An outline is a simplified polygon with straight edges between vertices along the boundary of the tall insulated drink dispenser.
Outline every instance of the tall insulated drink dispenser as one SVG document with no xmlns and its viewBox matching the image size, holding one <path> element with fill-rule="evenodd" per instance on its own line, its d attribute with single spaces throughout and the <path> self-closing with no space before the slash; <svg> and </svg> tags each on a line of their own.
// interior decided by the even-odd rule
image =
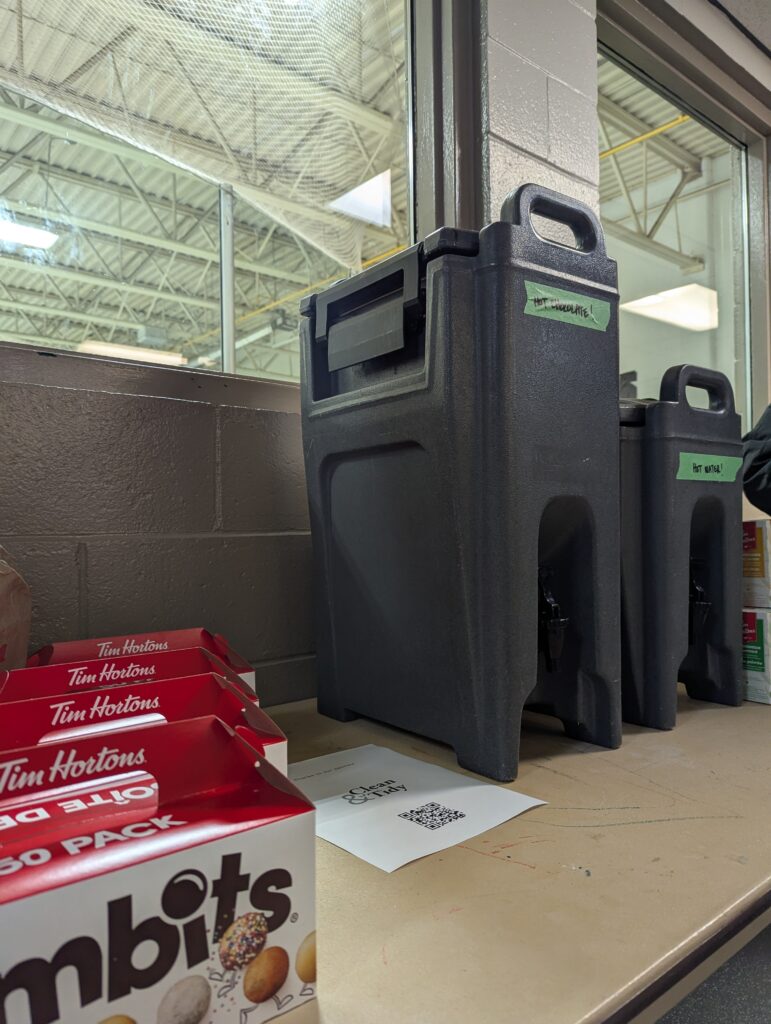
<svg viewBox="0 0 771 1024">
<path fill-rule="evenodd" d="M 663 377 L 659 400 L 620 403 L 622 526 L 622 667 L 624 720 L 665 730 L 675 726 L 678 679 L 693 698 L 733 705 L 743 702 L 741 617 L 742 455 L 740 419 L 735 410 L 731 383 L 722 373 L 683 364 L 669 369 Z M 689 388 L 708 395 L 708 409 L 689 402 Z"/>
<path fill-rule="evenodd" d="M 616 266 L 606 255 L 602 230 L 593 212 L 583 204 L 534 185 L 525 185 L 506 199 L 500 220 L 477 232 L 445 228 L 390 259 L 303 302 L 303 433 L 315 562 L 319 709 L 338 720 L 363 715 L 451 744 L 462 766 L 497 780 L 511 780 L 517 774 L 522 710 L 526 705 L 561 719 L 568 735 L 612 748 L 621 740 L 619 600 L 618 356 Z M 576 248 L 547 241 L 533 227 L 534 214 L 566 225 L 575 236 Z"/>
</svg>

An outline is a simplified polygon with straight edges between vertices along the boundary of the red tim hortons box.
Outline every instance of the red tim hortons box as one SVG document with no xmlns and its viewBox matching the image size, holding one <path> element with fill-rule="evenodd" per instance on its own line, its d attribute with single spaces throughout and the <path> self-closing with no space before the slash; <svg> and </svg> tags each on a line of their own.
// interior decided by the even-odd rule
<svg viewBox="0 0 771 1024">
<path fill-rule="evenodd" d="M 0 704 L 0 750 L 4 750 L 72 739 L 97 733 L 171 723 L 206 716 L 216 716 L 233 729 L 261 753 L 281 772 L 287 772 L 287 741 L 281 730 L 242 687 L 211 673 L 114 687 L 68 692 Z"/>
<path fill-rule="evenodd" d="M 254 688 L 255 676 L 252 666 L 232 649 L 224 637 L 213 634 L 201 627 L 182 630 L 137 634 L 62 642 L 44 646 L 30 656 L 27 662 L 28 667 L 140 655 L 183 650 L 189 648 L 202 648 L 215 655 Z"/>
<path fill-rule="evenodd" d="M 245 680 L 218 657 L 202 648 L 186 649 L 119 657 L 56 663 L 4 672 L 0 672 L 0 702 L 122 685 L 135 685 L 140 683 L 213 672 L 227 679 L 253 698 L 253 689 Z"/>
<path fill-rule="evenodd" d="M 0 753 L 0 935 L 0 1024 L 262 1024 L 316 996 L 313 807 L 295 787 L 220 719 L 205 717 L 167 725 L 95 735 Z"/>
</svg>

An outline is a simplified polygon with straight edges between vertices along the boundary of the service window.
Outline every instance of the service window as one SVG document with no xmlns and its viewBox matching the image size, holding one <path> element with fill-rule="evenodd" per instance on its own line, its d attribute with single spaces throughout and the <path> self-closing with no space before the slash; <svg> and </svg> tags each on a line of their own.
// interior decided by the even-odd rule
<svg viewBox="0 0 771 1024">
<path fill-rule="evenodd" d="M 746 152 L 739 144 L 701 121 L 605 54 L 599 54 L 598 95 L 601 215 L 610 255 L 618 261 L 620 300 L 620 363 L 622 396 L 643 398 L 657 396 L 662 375 L 669 366 L 686 362 L 721 370 L 733 383 L 738 411 L 748 415 L 749 348 L 747 306 L 746 217 Z M 706 401 L 706 393 L 696 391 L 693 402 Z"/>
</svg>

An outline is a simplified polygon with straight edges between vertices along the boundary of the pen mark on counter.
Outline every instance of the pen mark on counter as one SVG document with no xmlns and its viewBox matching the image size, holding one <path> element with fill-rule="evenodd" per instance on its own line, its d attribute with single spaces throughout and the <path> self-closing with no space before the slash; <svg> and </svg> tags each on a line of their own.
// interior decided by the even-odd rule
<svg viewBox="0 0 771 1024">
<path fill-rule="evenodd" d="M 618 764 L 611 762 L 607 762 L 613 764 L 614 768 L 634 777 L 637 781 L 634 786 L 644 789 L 648 789 L 643 783 L 647 784 L 686 801 L 700 803 L 699 799 L 680 792 L 649 777 L 640 775 L 641 772 L 653 766 L 649 762 L 639 768 L 634 770 L 623 765 Z"/>
<path fill-rule="evenodd" d="M 512 858 L 510 854 L 506 854 L 505 858 L 501 857 L 496 853 L 477 849 L 473 847 L 462 844 L 458 844 L 459 848 L 493 859 L 500 862 L 504 862 L 507 860 L 512 864 L 516 864 L 532 870 L 536 870 L 536 865 L 530 863 L 517 860 Z"/>
<path fill-rule="evenodd" d="M 598 828 L 619 827 L 633 825 L 647 825 L 659 823 L 669 823 L 685 821 L 716 820 L 742 820 L 742 815 L 704 815 L 702 816 L 681 816 L 609 822 L 595 822 L 576 824 L 551 822 L 541 818 L 536 818 L 531 816 L 530 820 L 539 824 L 560 828 Z"/>
<path fill-rule="evenodd" d="M 539 763 L 534 763 L 532 767 L 544 770 L 575 782 L 586 784 L 586 780 L 583 780 L 566 772 L 563 772 L 543 764 Z"/>
<path fill-rule="evenodd" d="M 642 809 L 642 805 L 614 805 L 593 807 L 589 806 L 557 806 L 549 804 L 550 810 L 592 811 L 609 811 L 632 810 L 637 810 Z"/>
</svg>

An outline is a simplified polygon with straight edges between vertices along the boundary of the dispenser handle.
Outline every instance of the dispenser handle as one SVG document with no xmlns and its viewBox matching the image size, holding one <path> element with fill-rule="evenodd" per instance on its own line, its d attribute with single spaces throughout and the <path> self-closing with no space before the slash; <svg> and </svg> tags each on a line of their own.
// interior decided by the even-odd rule
<svg viewBox="0 0 771 1024">
<path fill-rule="evenodd" d="M 544 245 L 557 246 L 584 256 L 594 255 L 604 260 L 606 256 L 604 236 L 600 222 L 593 210 L 582 202 L 539 185 L 528 182 L 509 194 L 502 204 L 501 219 L 529 230 L 537 241 Z M 577 247 L 568 246 L 544 238 L 536 231 L 532 221 L 535 214 L 568 226 L 575 234 Z"/>
<path fill-rule="evenodd" d="M 660 391 L 660 400 L 689 405 L 686 390 L 688 386 L 704 389 L 709 397 L 709 411 L 722 414 L 731 414 L 735 412 L 734 393 L 729 379 L 721 372 L 688 364 L 682 364 L 668 369 L 663 376 Z M 695 411 L 702 412 L 707 411 L 697 409 Z"/>
</svg>

